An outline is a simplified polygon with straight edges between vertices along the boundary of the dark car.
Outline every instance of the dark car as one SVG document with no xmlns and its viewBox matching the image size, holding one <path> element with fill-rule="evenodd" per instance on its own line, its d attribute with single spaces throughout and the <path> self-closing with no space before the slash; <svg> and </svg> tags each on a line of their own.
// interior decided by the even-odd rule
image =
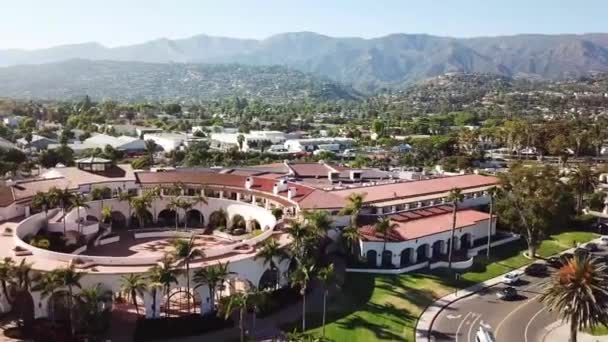
<svg viewBox="0 0 608 342">
<path fill-rule="evenodd" d="M 599 249 L 598 245 L 596 243 L 588 242 L 583 248 L 587 250 L 587 251 L 594 252 L 598 251 Z"/>
<path fill-rule="evenodd" d="M 585 248 L 579 248 L 581 247 L 574 249 L 574 256 L 580 257 L 582 258 L 586 257 L 590 254 L 590 250 L 589 250 Z"/>
<path fill-rule="evenodd" d="M 548 267 L 544 264 L 538 263 L 534 263 L 525 268 L 525 274 L 536 277 L 543 277 L 547 275 L 548 273 Z"/>
<path fill-rule="evenodd" d="M 512 300 L 518 297 L 517 290 L 513 287 L 506 287 L 504 288 L 503 288 L 497 292 L 497 296 L 499 299 L 506 300 Z"/>
<path fill-rule="evenodd" d="M 555 268 L 560 268 L 564 265 L 563 261 L 564 261 L 561 257 L 553 256 L 554 257 L 549 257 L 546 261 L 549 266 Z"/>
<path fill-rule="evenodd" d="M 562 260 L 562 264 L 565 264 L 569 262 L 574 256 L 574 254 L 572 253 L 564 253 L 560 255 L 560 259 Z"/>
</svg>

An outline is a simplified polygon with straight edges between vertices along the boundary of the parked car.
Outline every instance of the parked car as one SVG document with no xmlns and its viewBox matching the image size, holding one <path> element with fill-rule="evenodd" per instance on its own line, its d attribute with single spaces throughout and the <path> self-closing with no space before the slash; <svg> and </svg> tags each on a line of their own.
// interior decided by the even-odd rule
<svg viewBox="0 0 608 342">
<path fill-rule="evenodd" d="M 503 278 L 503 283 L 511 285 L 511 284 L 515 284 L 519 281 L 521 277 L 521 273 L 519 272 L 511 272 L 506 274 L 505 274 Z"/>
<path fill-rule="evenodd" d="M 562 265 L 566 265 L 573 257 L 574 259 L 574 254 L 572 253 L 564 253 L 559 256 L 559 257 L 561 261 Z"/>
<path fill-rule="evenodd" d="M 564 260 L 562 257 L 554 256 L 553 257 L 549 257 L 546 261 L 549 266 L 555 268 L 561 268 L 564 264 Z"/>
<path fill-rule="evenodd" d="M 597 244 L 592 242 L 588 242 L 583 248 L 587 250 L 587 251 L 594 252 L 599 250 L 599 248 Z"/>
<path fill-rule="evenodd" d="M 590 251 L 589 250 L 585 248 L 579 248 L 581 247 L 574 249 L 574 256 L 581 257 L 585 257 L 589 255 L 590 253 Z"/>
<path fill-rule="evenodd" d="M 602 236 L 600 239 L 600 244 L 605 246 L 608 245 L 608 236 Z"/>
<path fill-rule="evenodd" d="M 539 277 L 543 277 L 547 275 L 548 275 L 548 269 L 547 265 L 540 263 L 534 263 L 525 268 L 525 274 L 532 276 Z"/>
<path fill-rule="evenodd" d="M 506 300 L 512 300 L 516 298 L 518 294 L 517 295 L 517 290 L 513 287 L 509 286 L 501 289 L 497 292 L 497 296 L 499 299 Z"/>
</svg>

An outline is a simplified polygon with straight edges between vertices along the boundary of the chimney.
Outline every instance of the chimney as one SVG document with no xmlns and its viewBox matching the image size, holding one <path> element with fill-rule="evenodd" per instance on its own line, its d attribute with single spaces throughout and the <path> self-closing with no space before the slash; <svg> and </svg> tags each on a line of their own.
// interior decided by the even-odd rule
<svg viewBox="0 0 608 342">
<path fill-rule="evenodd" d="M 281 179 L 276 183 L 277 187 L 277 193 L 279 192 L 286 191 L 288 186 L 287 183 L 288 182 L 284 179 Z"/>
<path fill-rule="evenodd" d="M 357 181 L 361 180 L 361 176 L 362 172 L 361 171 L 357 171 L 351 170 L 350 173 L 350 180 L 353 181 Z"/>
<path fill-rule="evenodd" d="M 254 184 L 254 179 L 251 177 L 247 177 L 246 180 L 245 185 L 246 189 L 251 189 L 251 188 Z"/>
<path fill-rule="evenodd" d="M 296 195 L 297 193 L 296 188 L 288 188 L 288 198 L 289 200 L 293 199 Z"/>
<path fill-rule="evenodd" d="M 273 193 L 274 195 L 278 195 L 279 191 L 280 192 L 278 183 L 274 183 L 273 189 Z"/>
</svg>

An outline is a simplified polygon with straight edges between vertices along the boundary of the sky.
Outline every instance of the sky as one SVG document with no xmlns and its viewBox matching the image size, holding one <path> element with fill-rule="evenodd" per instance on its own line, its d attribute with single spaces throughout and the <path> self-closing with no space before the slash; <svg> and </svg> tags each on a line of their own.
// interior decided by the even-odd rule
<svg viewBox="0 0 608 342">
<path fill-rule="evenodd" d="M 0 0 L 0 48 L 32 49 L 94 41 L 110 47 L 138 43 L 159 38 L 185 38 L 199 34 L 244 38 L 262 39 L 277 33 L 301 31 L 311 31 L 332 36 L 378 37 L 392 33 L 426 33 L 436 35 L 461 37 L 508 35 L 523 33 L 541 33 L 545 34 L 568 33 L 608 32 L 608 0 L 366 0 L 110 0 Z"/>
</svg>

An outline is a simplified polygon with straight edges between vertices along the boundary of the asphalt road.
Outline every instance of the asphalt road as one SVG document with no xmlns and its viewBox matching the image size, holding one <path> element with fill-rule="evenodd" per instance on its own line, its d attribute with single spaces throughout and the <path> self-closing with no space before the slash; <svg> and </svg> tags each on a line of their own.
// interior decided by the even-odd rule
<svg viewBox="0 0 608 342">
<path fill-rule="evenodd" d="M 493 333 L 497 342 L 554 342 L 552 341 L 545 341 L 544 337 L 552 328 L 561 323 L 556 314 L 547 311 L 539 300 L 543 283 L 547 281 L 548 277 L 540 278 L 523 275 L 519 283 L 513 286 L 517 289 L 519 297 L 511 301 L 505 301 L 497 298 L 496 293 L 507 285 L 499 284 L 457 301 L 441 311 L 432 325 L 432 340 L 438 342 L 450 341 L 463 342 L 476 342 L 475 338 L 481 324 Z M 599 256 L 608 256 L 607 248 L 602 246 L 602 250 L 592 254 Z M 550 273 L 555 269 L 549 268 Z"/>
</svg>

